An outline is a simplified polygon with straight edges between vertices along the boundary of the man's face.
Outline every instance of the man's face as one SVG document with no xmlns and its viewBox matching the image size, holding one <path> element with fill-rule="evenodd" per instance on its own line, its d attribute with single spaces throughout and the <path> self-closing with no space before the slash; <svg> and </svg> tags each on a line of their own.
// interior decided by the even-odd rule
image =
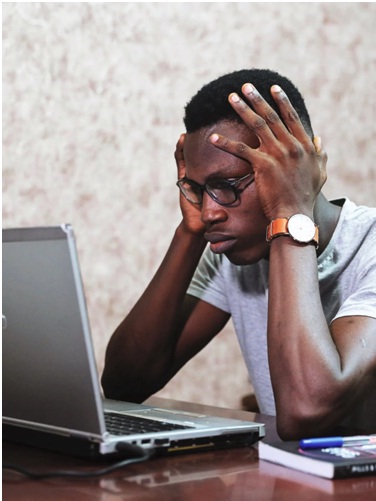
<svg viewBox="0 0 376 501">
<path fill-rule="evenodd" d="M 268 256 L 269 250 L 265 235 L 268 222 L 260 206 L 254 181 L 240 193 L 239 198 L 235 203 L 229 206 L 220 205 L 210 198 L 208 194 L 204 192 L 201 210 L 201 218 L 206 227 L 205 236 L 210 243 L 211 250 L 215 253 L 224 253 L 232 263 L 242 265 L 254 263 Z M 259 144 L 257 137 L 244 126 L 236 123 L 223 121 L 213 126 L 186 135 L 184 150 L 187 178 L 201 185 L 214 180 L 236 180 L 252 172 L 252 166 L 247 162 L 215 147 L 209 140 L 210 135 L 215 132 L 234 140 L 243 142 L 252 147 L 257 148 Z M 240 189 L 247 185 L 247 179 L 239 184 Z"/>
</svg>

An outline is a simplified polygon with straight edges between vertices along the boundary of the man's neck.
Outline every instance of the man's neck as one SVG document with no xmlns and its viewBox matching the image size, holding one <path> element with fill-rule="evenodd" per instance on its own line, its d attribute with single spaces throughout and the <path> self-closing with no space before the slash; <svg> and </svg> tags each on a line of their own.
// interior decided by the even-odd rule
<svg viewBox="0 0 376 501">
<path fill-rule="evenodd" d="M 320 193 L 316 201 L 314 212 L 315 223 L 319 225 L 319 244 L 318 255 L 320 255 L 326 247 L 330 240 L 337 225 L 340 215 L 342 208 L 339 206 L 335 205 L 328 201 L 322 193 Z"/>
</svg>

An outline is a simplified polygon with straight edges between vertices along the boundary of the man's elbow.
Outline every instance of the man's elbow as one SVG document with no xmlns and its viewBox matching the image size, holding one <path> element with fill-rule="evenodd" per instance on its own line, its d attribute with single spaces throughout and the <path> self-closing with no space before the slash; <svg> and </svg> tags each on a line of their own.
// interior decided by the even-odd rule
<svg viewBox="0 0 376 501">
<path fill-rule="evenodd" d="M 277 408 L 276 424 L 278 434 L 282 440 L 298 440 L 309 437 L 321 436 L 329 433 L 340 423 L 342 414 L 341 408 L 333 404 L 329 406 L 316 404 L 314 405 L 310 402 L 295 404 L 291 401 L 288 406 Z"/>
<path fill-rule="evenodd" d="M 316 436 L 316 433 L 313 431 L 317 428 L 313 419 L 305 419 L 302 417 L 295 414 L 287 413 L 284 415 L 280 415 L 283 413 L 278 413 L 276 420 L 277 433 L 282 440 L 299 440 L 303 438 Z"/>
<path fill-rule="evenodd" d="M 110 373 L 110 371 L 105 368 L 102 375 L 101 380 L 101 384 L 103 391 L 104 396 L 108 399 L 119 400 L 126 400 L 123 390 L 122 386 L 116 380 Z"/>
<path fill-rule="evenodd" d="M 163 385 L 157 384 L 154 382 L 151 383 L 149 379 L 147 381 L 139 377 L 129 379 L 126 375 L 121 378 L 105 367 L 101 379 L 101 383 L 104 395 L 108 399 L 125 401 L 137 403 L 141 403 L 158 391 L 163 388 Z"/>
</svg>

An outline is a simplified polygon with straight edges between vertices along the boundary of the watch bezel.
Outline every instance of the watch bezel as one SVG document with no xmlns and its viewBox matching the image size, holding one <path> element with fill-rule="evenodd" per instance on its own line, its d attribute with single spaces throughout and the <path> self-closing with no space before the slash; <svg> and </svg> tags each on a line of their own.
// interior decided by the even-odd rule
<svg viewBox="0 0 376 501">
<path fill-rule="evenodd" d="M 300 243 L 308 243 L 312 242 L 315 238 L 316 230 L 316 226 L 310 217 L 303 214 L 295 214 L 289 218 L 287 222 L 287 229 L 291 237 L 296 241 Z M 303 226 L 297 227 L 297 221 L 304 222 Z"/>
</svg>

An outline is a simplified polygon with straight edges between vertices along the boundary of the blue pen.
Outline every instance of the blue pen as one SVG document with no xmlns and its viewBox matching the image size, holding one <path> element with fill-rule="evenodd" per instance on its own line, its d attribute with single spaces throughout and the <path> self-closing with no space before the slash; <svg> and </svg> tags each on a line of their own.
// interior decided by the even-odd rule
<svg viewBox="0 0 376 501">
<path fill-rule="evenodd" d="M 376 444 L 376 435 L 359 435 L 357 436 L 342 437 L 338 436 L 334 437 L 329 437 L 306 439 L 300 440 L 299 444 L 301 449 L 314 449 L 334 447 L 350 446 L 372 444 Z"/>
</svg>

